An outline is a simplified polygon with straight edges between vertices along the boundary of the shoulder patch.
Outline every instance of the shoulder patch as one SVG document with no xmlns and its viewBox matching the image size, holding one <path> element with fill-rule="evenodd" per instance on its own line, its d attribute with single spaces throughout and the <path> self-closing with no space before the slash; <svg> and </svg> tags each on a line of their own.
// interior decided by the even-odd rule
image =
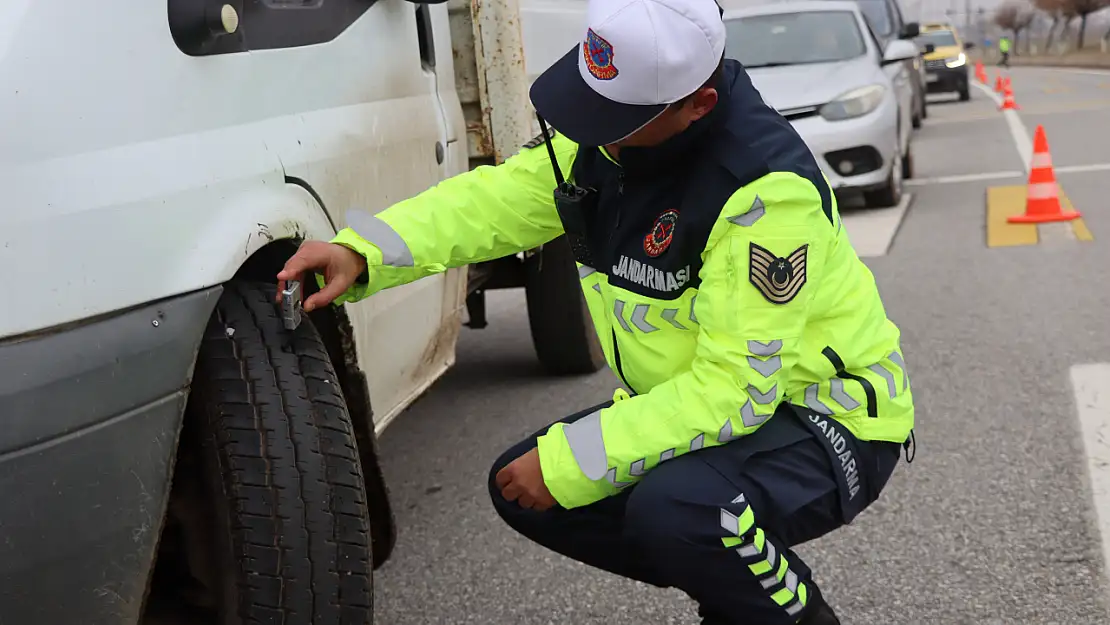
<svg viewBox="0 0 1110 625">
<path fill-rule="evenodd" d="M 548 126 L 546 134 L 543 131 L 522 145 L 524 149 L 529 149 L 537 147 L 543 144 L 546 138 L 555 138 L 555 132 L 553 128 L 549 127 Z"/>
<path fill-rule="evenodd" d="M 785 257 L 776 256 L 773 252 L 754 243 L 750 243 L 749 270 L 749 282 L 771 303 L 780 305 L 789 303 L 796 297 L 807 280 L 806 267 L 808 244 L 802 245 Z"/>
<path fill-rule="evenodd" d="M 743 227 L 752 227 L 765 213 L 765 206 L 760 197 L 756 195 L 750 208 L 746 211 L 740 214 L 726 218 L 732 224 Z"/>
</svg>

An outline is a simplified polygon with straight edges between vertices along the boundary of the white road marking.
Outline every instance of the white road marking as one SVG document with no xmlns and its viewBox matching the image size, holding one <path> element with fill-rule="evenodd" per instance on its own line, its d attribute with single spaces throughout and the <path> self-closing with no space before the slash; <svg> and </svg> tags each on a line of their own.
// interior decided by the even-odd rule
<svg viewBox="0 0 1110 625">
<path fill-rule="evenodd" d="M 855 209 L 842 216 L 842 221 L 848 232 L 849 239 L 859 258 L 878 257 L 886 255 L 904 217 L 906 211 L 912 199 L 912 194 L 904 193 L 898 205 L 892 207 L 875 209 Z"/>
<path fill-rule="evenodd" d="M 973 123 L 986 121 L 994 119 L 993 115 L 981 115 L 957 117 L 953 117 L 942 119 L 933 119 L 931 118 L 924 121 L 925 127 L 931 127 L 946 124 Z"/>
<path fill-rule="evenodd" d="M 1100 163 L 1098 164 L 1062 166 L 1054 166 L 1054 171 L 1058 173 L 1083 173 L 1110 170 L 1110 163 Z"/>
<path fill-rule="evenodd" d="M 1046 69 L 1051 69 L 1058 72 L 1082 74 L 1094 75 L 1106 77 L 1106 76 L 1110 76 L 1110 70 L 1088 69 L 1053 68 L 1043 68 Z"/>
<path fill-rule="evenodd" d="M 1041 243 L 1050 245 L 1052 244 L 1073 242 L 1077 240 L 1074 231 L 1070 222 L 1050 222 L 1037 224 L 1039 238 Z"/>
<path fill-rule="evenodd" d="M 1023 177 L 1028 173 L 1024 171 L 1011 170 L 1007 171 L 986 172 L 971 174 L 954 175 L 920 178 L 905 179 L 906 186 L 926 186 L 938 184 L 951 184 L 1005 179 Z M 1054 172 L 1059 173 L 1083 173 L 1098 172 L 1110 170 L 1110 163 L 1095 163 L 1097 164 L 1054 166 Z"/>
<path fill-rule="evenodd" d="M 1033 152 L 1032 140 L 1028 131 L 1016 111 L 1006 109 L 1003 113 L 1006 120 L 1017 150 L 1025 168 L 1025 173 L 1029 173 Z M 1077 173 L 1110 170 L 1110 163 L 1069 166 L 1055 166 L 1054 170 L 1058 173 Z M 990 98 L 996 105 L 1001 106 L 1003 100 L 992 89 L 977 82 L 971 83 Z M 1081 70 L 1061 70 L 1076 73 L 1098 73 L 1110 76 L 1110 72 L 1085 72 Z"/>
<path fill-rule="evenodd" d="M 1079 418 L 1082 442 L 1085 454 L 1101 543 L 1104 562 L 1110 562 L 1110 363 L 1092 363 L 1071 366 L 1070 377 Z"/>
<path fill-rule="evenodd" d="M 1015 170 L 1011 171 L 983 172 L 985 173 L 942 176 L 927 178 L 915 178 L 906 180 L 905 184 L 909 186 L 924 186 L 936 184 L 946 184 L 993 180 L 1011 178 L 1024 176 L 1025 172 Z M 1110 164 L 1106 167 L 1110 168 Z"/>
<path fill-rule="evenodd" d="M 1007 122 L 1016 147 L 1026 172 L 1028 173 L 1033 152 L 1032 140 L 1026 128 L 1015 110 L 1002 111 Z M 1001 106 L 1003 100 L 988 87 L 977 82 L 971 83 L 990 98 L 997 106 Z"/>
</svg>

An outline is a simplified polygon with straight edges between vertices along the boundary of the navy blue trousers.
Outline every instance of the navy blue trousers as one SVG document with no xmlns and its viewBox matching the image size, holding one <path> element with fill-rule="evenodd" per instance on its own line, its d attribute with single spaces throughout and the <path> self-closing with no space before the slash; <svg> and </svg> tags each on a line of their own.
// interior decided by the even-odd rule
<svg viewBox="0 0 1110 625">
<path fill-rule="evenodd" d="M 534 446 L 547 427 L 506 450 L 490 469 L 489 488 L 495 510 L 510 527 L 536 543 L 578 561 L 621 576 L 657 586 L 679 588 L 698 602 L 704 625 L 778 625 L 798 622 L 805 615 L 805 604 L 816 595 L 810 569 L 790 548 L 824 535 L 841 526 L 877 498 L 899 460 L 900 444 L 854 441 L 854 454 L 835 464 L 817 434 L 788 405 L 783 407 L 753 435 L 677 457 L 653 468 L 640 481 L 617 494 L 590 505 L 570 510 L 557 506 L 541 512 L 523 508 L 502 498 L 493 478 L 499 470 Z M 853 500 L 854 511 L 845 515 L 846 481 L 842 479 L 849 464 L 865 485 Z M 612 402 L 607 402 L 562 419 L 570 423 Z"/>
</svg>

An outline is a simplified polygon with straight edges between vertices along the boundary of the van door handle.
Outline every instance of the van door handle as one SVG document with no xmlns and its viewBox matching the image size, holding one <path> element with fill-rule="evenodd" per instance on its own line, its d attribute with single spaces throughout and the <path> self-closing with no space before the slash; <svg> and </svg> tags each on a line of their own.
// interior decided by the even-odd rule
<svg viewBox="0 0 1110 625">
<path fill-rule="evenodd" d="M 171 34 L 179 44 L 184 43 L 190 46 L 203 45 L 223 36 L 236 33 L 239 29 L 241 0 L 226 2 L 207 0 L 196 1 L 184 0 L 170 0 L 168 7 L 168 18 Z"/>
<path fill-rule="evenodd" d="M 238 31 L 240 20 L 239 12 L 233 5 L 224 3 L 215 11 L 211 10 L 215 7 L 210 7 L 206 12 L 206 17 L 213 36 L 221 36 L 227 34 L 233 34 Z M 210 10 L 215 15 L 209 15 Z"/>
</svg>

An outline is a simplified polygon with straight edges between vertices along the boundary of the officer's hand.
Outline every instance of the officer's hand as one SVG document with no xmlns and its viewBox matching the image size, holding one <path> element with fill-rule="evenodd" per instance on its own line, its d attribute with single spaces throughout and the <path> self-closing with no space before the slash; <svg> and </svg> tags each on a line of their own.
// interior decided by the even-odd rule
<svg viewBox="0 0 1110 625">
<path fill-rule="evenodd" d="M 545 484 L 543 478 L 539 455 L 538 448 L 533 448 L 500 470 L 495 477 L 495 482 L 504 498 L 509 501 L 517 501 L 520 506 L 540 511 L 546 510 L 554 506 L 556 502 Z"/>
<path fill-rule="evenodd" d="M 310 311 L 330 303 L 351 287 L 359 276 L 366 268 L 366 262 L 364 257 L 351 249 L 341 245 L 320 241 L 306 241 L 286 263 L 282 271 L 277 274 L 278 284 L 278 300 L 287 280 L 299 280 L 303 282 L 302 275 L 306 272 L 323 273 L 326 285 L 303 302 L 304 311 Z"/>
</svg>

